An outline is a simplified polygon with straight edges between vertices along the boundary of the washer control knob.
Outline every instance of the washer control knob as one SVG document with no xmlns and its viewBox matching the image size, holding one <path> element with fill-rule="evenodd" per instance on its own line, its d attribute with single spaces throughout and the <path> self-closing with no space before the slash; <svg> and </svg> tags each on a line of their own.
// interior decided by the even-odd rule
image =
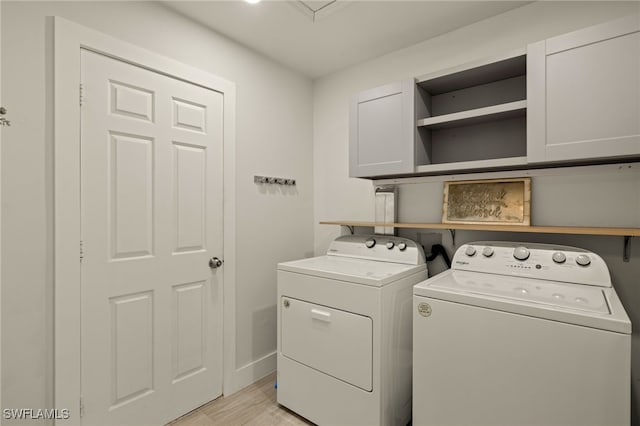
<svg viewBox="0 0 640 426">
<path fill-rule="evenodd" d="M 386 244 L 386 246 L 389 250 L 393 249 L 393 248 L 395 245 L 396 244 L 392 241 L 388 241 Z"/>
<path fill-rule="evenodd" d="M 476 253 L 476 249 L 472 246 L 468 246 L 465 251 L 465 254 L 470 257 L 474 256 Z"/>
<path fill-rule="evenodd" d="M 513 256 L 515 259 L 523 261 L 528 259 L 530 255 L 530 251 L 525 247 L 521 246 L 514 248 Z"/>
<path fill-rule="evenodd" d="M 372 238 L 365 241 L 365 244 L 367 248 L 373 248 L 376 244 L 376 240 Z"/>
<path fill-rule="evenodd" d="M 397 245 L 397 246 L 400 251 L 404 251 L 407 247 L 407 244 L 404 242 L 399 242 Z"/>
<path fill-rule="evenodd" d="M 566 261 L 566 257 L 564 253 L 560 252 L 554 252 L 552 256 L 552 259 L 555 263 L 560 264 L 564 263 Z"/>
<path fill-rule="evenodd" d="M 493 248 L 488 246 L 486 248 L 485 246 L 482 252 L 483 256 L 487 257 L 488 258 L 492 256 L 493 256 L 494 252 Z"/>
<path fill-rule="evenodd" d="M 576 257 L 576 263 L 581 266 L 583 266 L 585 267 L 590 265 L 591 261 L 588 255 L 584 254 L 581 254 Z"/>
</svg>

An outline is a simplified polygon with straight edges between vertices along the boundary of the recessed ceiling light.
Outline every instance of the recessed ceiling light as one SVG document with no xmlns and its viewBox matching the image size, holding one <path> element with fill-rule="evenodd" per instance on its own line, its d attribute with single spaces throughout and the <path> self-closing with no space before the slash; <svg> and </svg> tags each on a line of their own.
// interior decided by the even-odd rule
<svg viewBox="0 0 640 426">
<path fill-rule="evenodd" d="M 252 4 L 256 4 L 260 2 L 262 0 L 245 0 L 247 3 Z"/>
</svg>

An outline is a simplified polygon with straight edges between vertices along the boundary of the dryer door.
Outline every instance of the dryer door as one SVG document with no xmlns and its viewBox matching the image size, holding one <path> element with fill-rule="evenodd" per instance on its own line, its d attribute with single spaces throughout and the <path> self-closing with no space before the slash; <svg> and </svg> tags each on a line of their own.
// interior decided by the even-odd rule
<svg viewBox="0 0 640 426">
<path fill-rule="evenodd" d="M 367 391 L 372 391 L 373 334 L 372 319 L 369 317 L 306 302 L 288 297 L 281 297 L 281 350 L 283 355 L 300 363 Z"/>
</svg>

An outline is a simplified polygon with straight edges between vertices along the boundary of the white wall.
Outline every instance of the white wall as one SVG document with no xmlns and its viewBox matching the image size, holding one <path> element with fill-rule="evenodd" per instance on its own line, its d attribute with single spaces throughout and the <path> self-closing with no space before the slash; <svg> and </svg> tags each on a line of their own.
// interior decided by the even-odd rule
<svg viewBox="0 0 640 426">
<path fill-rule="evenodd" d="M 149 2 L 11 2 L 2 0 L 2 74 L 3 104 L 11 111 L 12 127 L 3 130 L 2 165 L 2 407 L 41 408 L 52 406 L 53 287 L 53 158 L 51 128 L 51 26 L 46 17 L 57 15 L 235 82 L 237 91 L 236 153 L 237 219 L 237 273 L 236 290 L 237 310 L 236 385 L 248 384 L 257 375 L 275 368 L 276 330 L 276 262 L 310 255 L 313 249 L 312 202 L 312 86 L 311 81 L 155 3 Z M 290 190 L 264 190 L 253 183 L 254 173 L 295 178 L 298 186 Z"/>
<path fill-rule="evenodd" d="M 640 13 L 640 2 L 536 2 L 353 67 L 314 81 L 314 241 L 316 254 L 324 253 L 330 241 L 345 230 L 335 226 L 317 224 L 322 220 L 372 221 L 374 217 L 373 185 L 371 181 L 348 177 L 349 98 L 360 91 L 401 79 L 422 75 L 474 60 L 512 51 L 535 41 L 627 15 Z M 607 170 L 598 174 L 578 172 L 568 174 L 533 178 L 532 221 L 538 225 L 613 226 L 640 227 L 640 173 L 637 167 L 631 170 Z M 613 280 L 635 326 L 634 330 L 640 330 L 640 287 L 637 282 L 640 275 L 640 239 L 632 238 L 632 260 L 628 263 L 622 263 L 622 237 L 566 236 L 470 232 L 457 231 L 456 244 L 482 239 L 537 241 L 573 245 L 593 250 L 603 256 L 610 266 Z M 399 220 L 407 222 L 441 222 L 443 178 L 430 183 L 406 183 L 399 186 Z M 633 356 L 635 405 L 637 412 L 640 401 L 640 333 L 634 336 Z M 437 232 L 451 255 L 454 249 L 449 232 Z M 403 231 L 401 235 L 421 239 L 415 231 Z M 442 264 L 433 263 L 433 273 L 442 270 Z M 365 228 L 358 232 L 372 232 Z"/>
</svg>

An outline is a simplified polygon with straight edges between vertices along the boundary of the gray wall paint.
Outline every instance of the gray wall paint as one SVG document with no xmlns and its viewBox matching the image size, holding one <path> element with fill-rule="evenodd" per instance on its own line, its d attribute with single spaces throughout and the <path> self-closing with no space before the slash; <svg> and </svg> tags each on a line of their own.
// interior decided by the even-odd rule
<svg viewBox="0 0 640 426">
<path fill-rule="evenodd" d="M 53 158 L 51 132 L 51 29 L 46 17 L 57 15 L 235 82 L 237 91 L 236 158 L 237 214 L 237 326 L 236 369 L 242 369 L 276 350 L 276 263 L 310 254 L 313 246 L 312 203 L 312 86 L 311 81 L 153 2 L 2 2 L 2 74 L 3 104 L 11 111 L 12 127 L 3 130 L 2 161 L 2 407 L 47 407 L 52 405 L 53 285 Z M 293 177 L 297 182 L 296 188 L 287 191 L 264 189 L 253 183 L 253 174 Z"/>
<path fill-rule="evenodd" d="M 532 42 L 631 14 L 640 14 L 640 2 L 536 2 L 528 5 L 358 65 L 314 81 L 314 174 L 315 254 L 325 253 L 330 241 L 345 230 L 337 226 L 318 225 L 323 220 L 373 221 L 374 217 L 374 186 L 370 180 L 348 178 L 349 97 L 360 91 L 406 78 L 423 75 L 471 61 L 504 53 L 521 48 Z M 579 168 L 569 174 L 534 177 L 532 185 L 532 222 L 537 225 L 607 226 L 640 227 L 640 174 L 635 170 L 616 170 L 581 172 Z M 547 235 L 457 231 L 456 247 L 466 242 L 482 240 L 506 240 L 556 243 L 586 248 L 600 254 L 609 265 L 614 284 L 631 318 L 635 323 L 633 341 L 634 424 L 639 424 L 637 411 L 640 404 L 640 289 L 640 238 L 631 238 L 631 262 L 622 263 L 623 237 Z M 399 220 L 407 222 L 441 222 L 443 177 L 441 182 L 401 184 L 399 188 Z M 455 250 L 448 231 L 419 231 L 437 233 L 450 254 Z M 439 259 L 430 265 L 432 274 L 442 271 L 443 263 Z M 402 230 L 401 235 L 411 238 L 421 238 L 415 230 Z M 357 232 L 371 232 L 371 229 L 359 228 Z"/>
</svg>

